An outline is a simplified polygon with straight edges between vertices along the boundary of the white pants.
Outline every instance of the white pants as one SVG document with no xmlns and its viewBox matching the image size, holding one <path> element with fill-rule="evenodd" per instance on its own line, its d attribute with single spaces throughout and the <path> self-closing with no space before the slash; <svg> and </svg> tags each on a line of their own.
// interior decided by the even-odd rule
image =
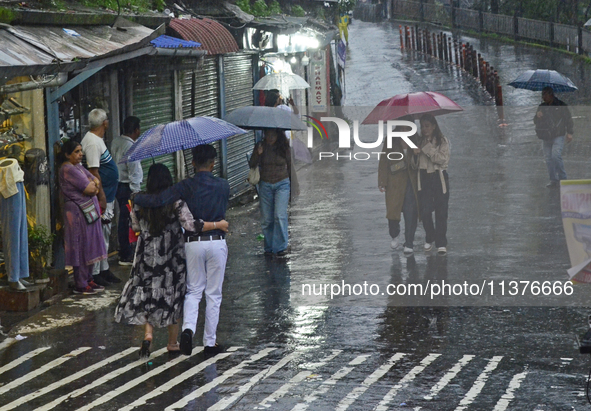
<svg viewBox="0 0 591 411">
<path fill-rule="evenodd" d="M 195 333 L 200 301 L 204 291 L 206 300 L 205 323 L 203 346 L 214 346 L 216 342 L 216 332 L 219 319 L 220 307 L 222 299 L 222 288 L 228 252 L 226 240 L 214 240 L 212 241 L 195 241 L 186 243 L 185 247 L 187 266 L 187 289 L 184 304 L 184 317 L 182 330 L 189 329 Z"/>
<path fill-rule="evenodd" d="M 108 255 L 109 247 L 109 243 L 111 232 L 111 222 L 104 224 L 101 222 L 103 234 L 103 238 L 106 250 Z M 101 271 L 105 271 L 109 270 L 109 266 L 108 259 L 104 259 L 94 264 L 92 275 L 98 275 Z M 114 216 L 114 201 L 107 204 L 106 211 L 101 217 L 101 219 L 105 219 L 112 220 Z"/>
</svg>

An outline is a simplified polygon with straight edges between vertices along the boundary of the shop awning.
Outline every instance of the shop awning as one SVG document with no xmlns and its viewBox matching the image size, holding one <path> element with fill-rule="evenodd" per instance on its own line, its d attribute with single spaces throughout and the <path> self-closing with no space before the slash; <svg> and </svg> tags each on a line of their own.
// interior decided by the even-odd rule
<svg viewBox="0 0 591 411">
<path fill-rule="evenodd" d="M 201 49 L 207 50 L 208 54 L 222 54 L 236 52 L 240 49 L 231 33 L 222 25 L 217 21 L 205 18 L 200 19 L 196 18 L 190 19 L 175 19 L 171 20 L 169 27 L 178 35 L 184 39 L 197 42 L 202 43 Z"/>
<path fill-rule="evenodd" d="M 105 64 L 110 64 L 114 62 L 137 57 L 139 49 L 145 49 L 146 55 L 153 46 L 149 42 L 164 33 L 164 27 L 153 30 L 119 17 L 113 26 L 72 26 L 68 27 L 50 26 L 16 26 L 0 25 L 0 77 L 10 78 L 22 75 L 30 75 L 51 74 L 76 70 L 83 70 L 90 63 L 105 59 Z"/>
</svg>

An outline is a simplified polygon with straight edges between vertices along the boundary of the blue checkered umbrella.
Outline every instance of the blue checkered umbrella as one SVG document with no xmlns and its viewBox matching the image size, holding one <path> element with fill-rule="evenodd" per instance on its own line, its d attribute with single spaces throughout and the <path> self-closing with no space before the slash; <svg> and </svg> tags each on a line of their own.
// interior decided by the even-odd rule
<svg viewBox="0 0 591 411">
<path fill-rule="evenodd" d="M 541 91 L 543 88 L 548 86 L 552 88 L 554 92 L 572 92 L 577 90 L 577 88 L 571 80 L 565 76 L 553 70 L 547 70 L 540 69 L 536 70 L 529 70 L 520 75 L 519 77 L 508 84 L 516 88 L 526 89 L 534 91 Z"/>
<path fill-rule="evenodd" d="M 232 136 L 246 133 L 246 131 L 226 121 L 213 117 L 202 116 L 173 122 L 163 125 L 157 125 L 144 132 L 132 146 L 124 157 L 120 162 L 136 161 L 195 147 L 199 145 L 211 143 L 218 140 Z"/>
</svg>

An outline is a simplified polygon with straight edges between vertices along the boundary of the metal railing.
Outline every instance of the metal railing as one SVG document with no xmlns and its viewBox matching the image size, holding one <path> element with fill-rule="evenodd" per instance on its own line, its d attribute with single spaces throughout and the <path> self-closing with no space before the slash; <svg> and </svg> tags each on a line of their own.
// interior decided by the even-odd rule
<svg viewBox="0 0 591 411">
<path fill-rule="evenodd" d="M 514 38 L 545 43 L 551 46 L 563 48 L 576 53 L 589 55 L 591 51 L 591 32 L 585 28 L 517 17 L 495 14 L 469 9 L 452 7 L 438 2 L 434 3 L 428 3 L 419 1 L 397 0 L 392 0 L 392 18 L 398 18 L 402 17 L 441 25 L 497 34 Z M 369 5 L 359 2 L 357 7 L 370 13 Z"/>
</svg>

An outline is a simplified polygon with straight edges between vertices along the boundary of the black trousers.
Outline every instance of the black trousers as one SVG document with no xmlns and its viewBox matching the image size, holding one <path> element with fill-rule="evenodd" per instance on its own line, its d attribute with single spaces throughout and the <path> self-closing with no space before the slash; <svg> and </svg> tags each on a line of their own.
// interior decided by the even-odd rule
<svg viewBox="0 0 591 411">
<path fill-rule="evenodd" d="M 421 189 L 419 192 L 419 203 L 420 213 L 426 235 L 426 242 L 431 243 L 435 242 L 435 247 L 447 247 L 447 241 L 446 234 L 447 230 L 448 207 L 450 187 L 449 184 L 449 178 L 447 172 L 443 171 L 446 188 L 446 193 L 443 193 L 443 188 L 439 172 L 427 173 L 426 170 L 420 170 Z M 435 215 L 435 222 L 433 219 L 433 212 Z"/>
</svg>

